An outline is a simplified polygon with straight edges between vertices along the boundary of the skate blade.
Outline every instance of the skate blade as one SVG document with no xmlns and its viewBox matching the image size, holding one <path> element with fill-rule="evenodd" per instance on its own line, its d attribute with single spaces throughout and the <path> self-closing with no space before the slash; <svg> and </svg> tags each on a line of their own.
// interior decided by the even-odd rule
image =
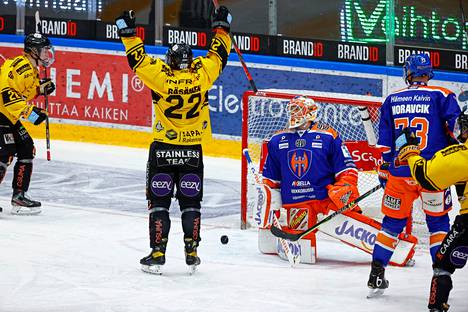
<svg viewBox="0 0 468 312">
<path fill-rule="evenodd" d="M 366 298 L 369 299 L 379 297 L 383 295 L 385 291 L 385 289 L 381 289 L 377 288 L 378 289 L 370 289 L 368 294 Z"/>
<path fill-rule="evenodd" d="M 188 266 L 189 270 L 189 275 L 194 275 L 197 271 L 197 269 L 198 265 L 190 265 Z"/>
<path fill-rule="evenodd" d="M 39 208 L 32 208 L 26 207 L 22 207 L 20 208 L 12 208 L 10 212 L 10 214 L 15 215 L 36 215 L 41 213 L 43 211 Z"/>
<path fill-rule="evenodd" d="M 142 263 L 141 268 L 141 270 L 144 272 L 156 275 L 162 275 L 162 266 L 158 265 L 154 265 L 148 266 L 150 265 L 143 265 Z"/>
</svg>

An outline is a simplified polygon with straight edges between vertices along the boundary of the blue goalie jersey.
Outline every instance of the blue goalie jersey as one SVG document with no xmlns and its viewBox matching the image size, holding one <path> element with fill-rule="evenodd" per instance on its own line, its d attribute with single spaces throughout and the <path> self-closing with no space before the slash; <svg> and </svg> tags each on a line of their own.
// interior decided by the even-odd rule
<svg viewBox="0 0 468 312">
<path fill-rule="evenodd" d="M 283 204 L 294 204 L 314 200 L 320 200 L 328 197 L 326 186 L 335 183 L 335 177 L 348 170 L 358 172 L 349 152 L 335 130 L 325 124 L 315 123 L 309 130 L 301 131 L 287 131 L 276 134 L 270 140 L 268 144 L 268 153 L 263 170 L 263 177 L 268 179 L 280 185 Z"/>
<path fill-rule="evenodd" d="M 424 84 L 414 84 L 404 89 L 396 92 L 388 96 L 381 107 L 381 117 L 379 127 L 379 137 L 378 144 L 389 149 L 383 153 L 383 160 L 391 163 L 389 170 L 393 176 L 408 177 L 412 176 L 407 165 L 400 165 L 397 160 L 398 152 L 395 148 L 395 140 L 400 134 L 403 128 L 410 127 L 420 141 L 421 156 L 429 160 L 436 152 L 448 146 L 449 142 L 449 137 L 454 130 L 455 122 L 461 111 L 454 94 L 449 90 L 439 87 L 428 86 Z"/>
</svg>

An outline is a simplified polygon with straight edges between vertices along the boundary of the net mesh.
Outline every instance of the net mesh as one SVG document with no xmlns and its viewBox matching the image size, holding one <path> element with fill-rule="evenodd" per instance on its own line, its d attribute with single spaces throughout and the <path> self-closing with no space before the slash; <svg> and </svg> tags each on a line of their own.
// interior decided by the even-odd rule
<svg viewBox="0 0 468 312">
<path fill-rule="evenodd" d="M 341 139 L 345 142 L 359 169 L 359 178 L 358 189 L 361 194 L 367 191 L 379 183 L 375 169 L 380 162 L 380 155 L 368 152 L 367 138 L 358 107 L 361 106 L 359 102 L 353 101 L 353 105 L 345 103 L 341 100 L 334 100 L 333 98 L 319 99 L 313 97 L 319 106 L 317 120 L 333 127 L 340 135 Z M 259 167 L 261 155 L 261 149 L 263 141 L 269 139 L 274 133 L 287 128 L 288 120 L 286 108 L 289 100 L 296 95 L 291 94 L 289 98 L 282 94 L 281 98 L 271 93 L 262 95 L 252 95 L 248 97 L 247 106 L 248 111 L 247 116 L 247 136 L 246 144 L 253 162 L 258 173 L 262 171 Z M 424 214 L 417 202 L 413 210 L 413 220 L 412 225 L 408 230 L 418 237 L 420 244 L 427 245 L 429 235 L 426 228 Z M 364 214 L 380 221 L 383 217 L 380 211 L 381 200 L 383 195 L 383 190 L 381 189 L 359 203 Z M 253 207 L 255 203 L 254 197 L 256 195 L 253 178 L 247 175 L 246 179 L 247 185 L 246 219 L 249 226 L 257 226 L 253 219 Z M 368 106 L 363 101 L 362 106 L 366 106 L 372 122 L 375 134 L 378 135 L 379 109 L 377 105 Z M 363 145 L 367 150 L 362 151 Z"/>
</svg>

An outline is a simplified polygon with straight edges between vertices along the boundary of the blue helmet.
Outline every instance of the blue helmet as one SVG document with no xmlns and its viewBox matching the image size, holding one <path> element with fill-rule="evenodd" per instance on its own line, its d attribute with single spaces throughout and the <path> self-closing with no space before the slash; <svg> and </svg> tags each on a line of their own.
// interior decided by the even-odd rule
<svg viewBox="0 0 468 312">
<path fill-rule="evenodd" d="M 418 77 L 427 76 L 430 81 L 434 76 L 430 56 L 421 52 L 420 54 L 413 54 L 408 57 L 403 68 L 404 74 L 403 72 L 404 79 L 406 83 L 410 83 L 410 78 Z"/>
</svg>

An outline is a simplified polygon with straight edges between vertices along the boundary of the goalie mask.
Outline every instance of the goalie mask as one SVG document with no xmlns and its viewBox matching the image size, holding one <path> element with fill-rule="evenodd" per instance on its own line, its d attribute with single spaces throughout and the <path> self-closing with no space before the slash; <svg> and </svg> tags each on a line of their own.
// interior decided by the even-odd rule
<svg viewBox="0 0 468 312">
<path fill-rule="evenodd" d="M 180 44 L 175 44 L 171 46 L 168 50 L 166 54 L 166 62 L 173 70 L 177 70 L 186 69 L 191 65 L 193 58 L 193 53 L 189 45 L 182 43 L 178 43 Z"/>
<path fill-rule="evenodd" d="M 297 96 L 290 100 L 288 105 L 289 127 L 290 129 L 294 129 L 302 126 L 308 122 L 316 120 L 317 114 L 317 106 L 313 99 L 303 96 Z"/>
<path fill-rule="evenodd" d="M 54 54 L 54 49 L 51 44 L 50 40 L 45 35 L 38 33 L 33 33 L 26 36 L 24 40 L 24 51 L 36 60 L 37 65 L 41 65 L 45 67 L 49 67 L 55 61 Z"/>
</svg>

